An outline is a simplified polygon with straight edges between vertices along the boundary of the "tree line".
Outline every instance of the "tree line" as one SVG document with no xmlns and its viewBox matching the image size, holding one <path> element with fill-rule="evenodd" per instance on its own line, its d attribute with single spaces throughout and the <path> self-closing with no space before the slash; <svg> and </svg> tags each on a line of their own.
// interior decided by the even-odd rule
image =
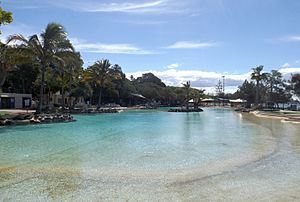
<svg viewBox="0 0 300 202">
<path fill-rule="evenodd" d="M 86 68 L 83 68 L 83 61 L 79 52 L 77 52 L 68 37 L 65 29 L 62 25 L 55 23 L 49 23 L 44 31 L 38 35 L 37 34 L 27 37 L 18 34 L 10 36 L 5 43 L 0 42 L 0 91 L 22 93 L 31 93 L 39 103 L 38 110 L 43 111 L 44 103 L 48 103 L 44 95 L 60 92 L 63 101 L 61 106 L 64 110 L 66 104 L 70 108 L 74 107 L 74 103 L 81 97 L 91 104 L 95 105 L 99 108 L 106 103 L 116 103 L 124 106 L 128 106 L 136 104 L 138 99 L 135 95 L 140 95 L 144 96 L 147 102 L 154 102 L 164 105 L 173 106 L 184 105 L 188 108 L 189 99 L 193 99 L 196 107 L 201 104 L 201 99 L 207 97 L 202 90 L 192 88 L 189 82 L 184 83 L 182 87 L 177 87 L 167 86 L 157 77 L 151 73 L 143 74 L 141 77 L 128 79 L 122 70 L 121 66 L 117 64 L 111 64 L 108 59 L 100 59 L 93 64 Z M 300 74 L 292 75 L 292 79 L 289 81 L 284 80 L 280 71 L 273 70 L 269 73 L 263 73 L 263 66 L 254 67 L 251 76 L 251 81 L 246 80 L 238 89 L 236 93 L 232 94 L 222 95 L 226 98 L 241 98 L 247 100 L 249 104 L 253 103 L 257 105 L 264 103 L 271 103 L 275 104 L 288 102 L 291 98 L 293 94 L 300 96 Z M 75 98 L 75 102 L 64 103 L 65 97 L 71 97 Z M 219 89 L 219 94 L 225 93 Z M 7 22 L 11 21 L 9 17 Z"/>
<path fill-rule="evenodd" d="M 167 86 L 157 77 L 151 73 L 144 74 L 140 77 L 136 78 L 127 79 L 121 68 L 118 64 L 111 64 L 108 59 L 102 59 L 97 61 L 92 65 L 83 69 L 83 61 L 79 52 L 77 52 L 68 38 L 65 28 L 61 25 L 56 23 L 50 23 L 40 35 L 35 35 L 27 37 L 20 35 L 11 35 L 5 43 L 0 43 L 1 52 L 0 53 L 0 76 L 0 93 L 4 88 L 6 92 L 27 93 L 32 93 L 34 98 L 39 101 L 39 111 L 43 110 L 45 94 L 55 93 L 59 91 L 62 96 L 63 101 L 66 96 L 78 98 L 83 97 L 92 104 L 99 108 L 103 103 L 117 103 L 126 106 L 134 104 L 133 94 L 139 94 L 145 97 L 147 102 L 157 102 L 163 105 L 179 105 L 187 100 L 186 93 L 184 88 Z M 189 88 L 195 96 L 202 95 L 203 91 L 195 89 Z M 65 103 L 62 102 L 62 108 L 65 108 Z M 74 107 L 71 102 L 68 107 Z"/>
<path fill-rule="evenodd" d="M 263 66 L 261 65 L 252 69 L 251 77 L 251 81 L 245 80 L 238 88 L 238 89 L 232 96 L 236 98 L 241 98 L 247 100 L 249 104 L 254 103 L 256 106 L 264 104 L 270 107 L 279 107 L 279 103 L 289 103 L 292 99 L 293 95 L 300 97 L 300 74 L 292 74 L 289 80 L 284 79 L 282 73 L 277 70 L 272 70 L 269 72 L 263 72 Z"/>
</svg>

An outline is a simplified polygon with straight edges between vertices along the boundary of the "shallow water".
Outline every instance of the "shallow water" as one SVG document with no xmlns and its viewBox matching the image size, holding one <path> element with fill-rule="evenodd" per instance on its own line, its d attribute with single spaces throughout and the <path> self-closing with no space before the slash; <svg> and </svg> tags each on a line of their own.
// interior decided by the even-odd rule
<svg viewBox="0 0 300 202">
<path fill-rule="evenodd" d="M 67 201 L 142 201 L 146 200 L 155 201 L 201 201 L 214 200 L 228 201 L 255 200 L 268 201 L 277 199 L 281 201 L 300 200 L 300 127 L 294 124 L 282 123 L 277 120 L 259 119 L 250 115 L 241 115 L 230 110 L 216 109 L 205 109 L 204 113 L 168 113 L 164 111 L 129 111 L 116 114 L 90 115 L 76 116 L 77 122 L 71 123 L 10 127 L 0 128 L 0 199 L 7 201 Z"/>
</svg>

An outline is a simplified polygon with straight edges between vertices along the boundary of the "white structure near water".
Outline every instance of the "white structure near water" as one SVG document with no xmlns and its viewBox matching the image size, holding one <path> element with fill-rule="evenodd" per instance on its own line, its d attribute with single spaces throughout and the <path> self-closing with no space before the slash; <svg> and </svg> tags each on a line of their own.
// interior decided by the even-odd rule
<svg viewBox="0 0 300 202">
<path fill-rule="evenodd" d="M 32 94 L 26 94 L 8 93 L 0 93 L 0 109 L 21 109 L 30 108 L 32 103 Z"/>
</svg>

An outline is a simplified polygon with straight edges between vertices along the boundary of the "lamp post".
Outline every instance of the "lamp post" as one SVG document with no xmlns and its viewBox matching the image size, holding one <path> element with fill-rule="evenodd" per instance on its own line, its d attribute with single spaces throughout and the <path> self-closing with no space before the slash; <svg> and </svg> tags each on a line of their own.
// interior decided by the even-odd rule
<svg viewBox="0 0 300 202">
<path fill-rule="evenodd" d="M 222 76 L 223 82 L 223 93 L 225 96 L 225 76 L 224 75 Z"/>
<path fill-rule="evenodd" d="M 223 75 L 222 77 L 223 83 L 222 87 L 223 93 L 223 107 L 225 104 L 225 76 Z"/>
</svg>

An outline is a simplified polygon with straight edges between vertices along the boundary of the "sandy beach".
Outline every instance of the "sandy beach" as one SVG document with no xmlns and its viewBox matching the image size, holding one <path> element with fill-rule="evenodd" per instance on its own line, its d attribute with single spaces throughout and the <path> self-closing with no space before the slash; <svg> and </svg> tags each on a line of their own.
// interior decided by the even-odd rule
<svg viewBox="0 0 300 202">
<path fill-rule="evenodd" d="M 295 111 L 281 110 L 279 111 L 272 112 L 266 111 L 257 111 L 249 112 L 252 114 L 258 117 L 263 118 L 279 119 L 282 122 L 296 123 L 300 124 L 300 112 Z"/>
</svg>

